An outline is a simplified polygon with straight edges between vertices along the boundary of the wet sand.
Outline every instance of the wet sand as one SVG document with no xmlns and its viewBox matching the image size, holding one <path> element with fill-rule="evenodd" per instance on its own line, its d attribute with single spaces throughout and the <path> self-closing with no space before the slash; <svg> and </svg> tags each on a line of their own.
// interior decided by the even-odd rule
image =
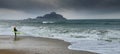
<svg viewBox="0 0 120 54">
<path fill-rule="evenodd" d="M 64 42 L 63 40 L 51 39 L 49 38 L 35 37 L 26 36 L 22 37 L 24 36 L 19 36 L 17 40 L 15 41 L 13 40 L 13 36 L 0 36 L 0 54 L 97 54 L 92 52 L 82 51 L 70 50 L 67 48 L 70 43 Z"/>
</svg>

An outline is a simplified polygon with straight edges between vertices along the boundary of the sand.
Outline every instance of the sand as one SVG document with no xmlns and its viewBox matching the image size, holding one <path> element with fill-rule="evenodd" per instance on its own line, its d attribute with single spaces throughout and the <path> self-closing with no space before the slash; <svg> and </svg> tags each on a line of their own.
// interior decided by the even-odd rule
<svg viewBox="0 0 120 54">
<path fill-rule="evenodd" d="M 65 42 L 62 40 L 53 39 L 47 38 L 37 37 L 23 36 L 19 36 L 17 40 L 18 41 L 13 41 L 13 36 L 0 36 L 0 54 L 97 54 L 92 52 L 83 51 L 69 50 L 68 47 L 70 44 L 70 43 Z"/>
</svg>

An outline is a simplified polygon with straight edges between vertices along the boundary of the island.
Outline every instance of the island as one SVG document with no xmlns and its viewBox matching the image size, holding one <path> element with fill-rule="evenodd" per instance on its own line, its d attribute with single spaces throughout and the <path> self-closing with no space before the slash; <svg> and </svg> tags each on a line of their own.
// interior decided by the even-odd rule
<svg viewBox="0 0 120 54">
<path fill-rule="evenodd" d="M 36 18 L 32 18 L 24 19 L 24 21 L 32 21 L 45 23 L 50 23 L 61 22 L 65 22 L 67 19 L 60 14 L 57 14 L 56 12 L 52 12 L 48 14 L 46 14 L 43 16 L 37 16 Z"/>
</svg>

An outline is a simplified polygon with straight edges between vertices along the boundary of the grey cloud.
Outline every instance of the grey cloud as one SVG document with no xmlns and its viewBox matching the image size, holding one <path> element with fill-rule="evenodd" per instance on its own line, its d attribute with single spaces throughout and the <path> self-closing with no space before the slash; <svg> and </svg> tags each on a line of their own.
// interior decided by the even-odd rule
<svg viewBox="0 0 120 54">
<path fill-rule="evenodd" d="M 82 8 L 80 9 L 84 8 L 83 9 L 85 8 L 92 9 L 90 8 L 95 9 L 93 8 L 97 9 L 101 8 L 99 9 L 106 8 L 120 8 L 120 0 L 61 0 L 61 5 L 65 7 L 72 8 Z"/>
<path fill-rule="evenodd" d="M 120 0 L 0 0 L 0 8 L 8 9 L 19 10 L 24 12 L 38 14 L 38 15 L 42 13 L 43 15 L 45 12 L 58 11 L 62 9 L 68 10 L 65 12 L 70 11 L 75 11 L 75 13 L 78 12 L 76 13 L 80 12 L 81 14 L 81 11 L 84 12 L 85 10 L 86 13 L 84 14 L 88 13 L 86 14 L 101 14 L 116 13 L 120 13 Z M 84 11 L 83 11 L 81 10 L 84 10 Z"/>
<path fill-rule="evenodd" d="M 109 8 L 113 9 L 117 8 L 115 9 L 120 8 L 120 0 L 0 0 L 0 8 L 4 8 L 19 9 L 52 9 L 67 8 L 82 9 L 104 9 L 107 8 L 105 9 Z M 55 3 L 55 1 L 58 1 L 60 3 Z M 47 3 L 49 4 L 46 4 Z"/>
<path fill-rule="evenodd" d="M 36 1 L 38 0 L 0 0 L 0 8 L 14 9 L 21 10 L 27 10 L 25 11 L 34 10 L 44 10 L 55 9 L 53 8 L 55 7 L 50 4 L 48 4 L 41 2 L 43 0 L 38 1 L 40 0 Z"/>
</svg>

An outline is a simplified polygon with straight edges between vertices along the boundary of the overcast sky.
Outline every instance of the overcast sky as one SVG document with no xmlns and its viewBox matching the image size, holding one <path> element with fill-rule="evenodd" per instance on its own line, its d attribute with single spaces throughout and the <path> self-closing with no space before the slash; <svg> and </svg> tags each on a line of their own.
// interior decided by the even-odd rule
<svg viewBox="0 0 120 54">
<path fill-rule="evenodd" d="M 62 14 L 65 18 L 70 19 L 113 19 L 117 18 L 115 19 L 120 19 L 120 0 L 0 0 L 0 19 L 14 19 L 16 20 L 21 19 L 30 18 L 28 17 L 34 18 L 38 16 L 42 16 L 43 15 L 54 11 L 58 13 L 58 14 Z"/>
</svg>

